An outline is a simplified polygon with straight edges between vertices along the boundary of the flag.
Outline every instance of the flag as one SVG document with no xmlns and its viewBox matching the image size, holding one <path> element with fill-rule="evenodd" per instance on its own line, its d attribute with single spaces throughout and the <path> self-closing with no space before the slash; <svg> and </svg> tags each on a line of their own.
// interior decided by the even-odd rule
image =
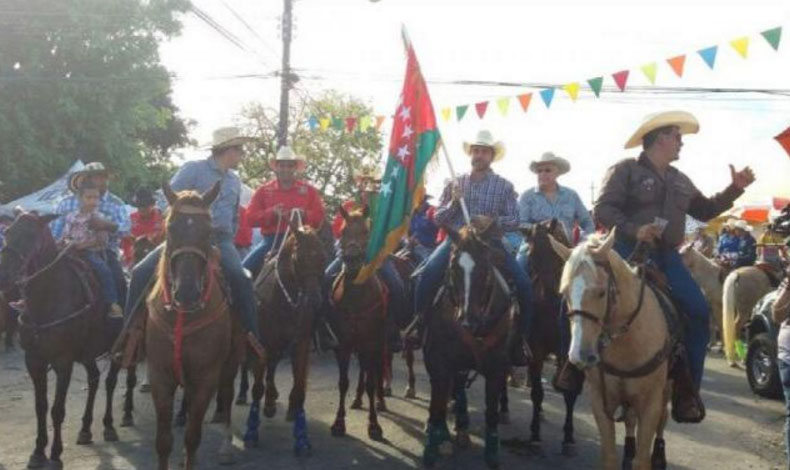
<svg viewBox="0 0 790 470">
<path fill-rule="evenodd" d="M 786 152 L 790 155 L 790 127 L 774 137 Z"/>
<path fill-rule="evenodd" d="M 403 38 L 407 56 L 406 72 L 399 102 L 394 115 L 386 166 L 382 179 L 376 212 L 372 217 L 370 238 L 367 248 L 367 262 L 357 277 L 356 282 L 362 282 L 375 272 L 388 255 L 393 252 L 408 228 L 412 212 L 419 206 L 425 193 L 423 178 L 427 165 L 436 154 L 440 144 L 440 136 L 432 102 L 413 47 L 404 28 Z"/>
</svg>

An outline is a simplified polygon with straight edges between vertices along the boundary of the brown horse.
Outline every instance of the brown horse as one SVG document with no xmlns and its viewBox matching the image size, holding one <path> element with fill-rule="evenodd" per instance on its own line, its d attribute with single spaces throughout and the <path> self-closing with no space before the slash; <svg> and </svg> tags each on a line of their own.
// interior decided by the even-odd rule
<svg viewBox="0 0 790 470">
<path fill-rule="evenodd" d="M 0 252 L 0 290 L 7 292 L 15 281 L 20 285 L 26 311 L 20 316 L 20 339 L 25 352 L 26 367 L 35 387 L 35 406 L 38 430 L 35 449 L 28 462 L 28 468 L 62 467 L 62 425 L 65 415 L 65 403 L 74 363 L 83 363 L 88 376 L 88 396 L 77 443 L 89 445 L 92 441 L 91 426 L 93 419 L 93 407 L 100 377 L 95 357 L 108 351 L 113 339 L 109 333 L 101 307 L 98 285 L 88 265 L 72 254 L 70 250 L 58 251 L 47 223 L 58 216 L 42 216 L 32 213 L 22 213 L 5 232 L 6 244 Z M 118 441 L 112 418 L 112 397 L 119 368 L 113 364 L 107 379 L 107 406 L 104 418 L 104 437 L 106 441 Z M 54 370 L 57 378 L 55 397 L 51 410 L 54 432 L 49 463 L 45 454 L 47 442 L 47 372 L 50 367 Z"/>
<path fill-rule="evenodd" d="M 485 377 L 486 424 L 484 457 L 488 466 L 496 469 L 499 465 L 499 399 L 504 388 L 508 364 L 509 333 L 514 326 L 514 312 L 511 292 L 499 269 L 504 263 L 505 254 L 490 245 L 488 232 L 494 224 L 481 219 L 482 228 L 465 227 L 459 232 L 445 227 L 453 246 L 444 284 L 436 297 L 430 313 L 425 320 L 427 334 L 423 351 L 426 368 L 430 378 L 431 390 L 427 440 L 422 459 L 426 466 L 433 466 L 439 458 L 439 446 L 450 437 L 446 422 L 447 404 L 452 391 L 455 401 L 457 443 L 462 449 L 470 444 L 468 431 L 469 421 L 465 392 L 466 374 L 462 371 L 476 371 Z"/>
<path fill-rule="evenodd" d="M 185 191 L 175 194 L 166 183 L 163 189 L 171 208 L 166 220 L 166 240 L 158 268 L 155 284 L 147 300 L 148 316 L 145 337 L 145 344 L 149 376 L 157 418 L 156 446 L 159 470 L 167 470 L 173 439 L 171 425 L 173 414 L 173 398 L 178 385 L 183 385 L 188 403 L 185 437 L 185 468 L 189 470 L 195 467 L 196 452 L 201 440 L 203 418 L 213 394 L 218 393 L 228 409 L 224 417 L 224 439 L 219 453 L 221 463 L 229 463 L 233 461 L 229 410 L 233 392 L 233 379 L 238 363 L 239 344 L 244 344 L 229 309 L 218 264 L 219 253 L 211 244 L 212 232 L 210 206 L 219 193 L 219 182 L 202 196 L 193 191 Z"/>
<path fill-rule="evenodd" d="M 244 442 L 247 447 L 256 446 L 259 440 L 260 410 L 260 401 L 265 392 L 264 415 L 268 418 L 275 416 L 278 393 L 275 383 L 276 366 L 285 354 L 291 354 L 293 385 L 290 395 L 286 419 L 294 422 L 294 451 L 296 455 L 309 455 L 312 450 L 308 435 L 304 406 L 309 366 L 309 355 L 315 315 L 322 302 L 321 288 L 326 262 L 325 250 L 316 232 L 311 227 L 300 227 L 293 221 L 289 227 L 290 234 L 283 243 L 279 252 L 266 263 L 256 279 L 255 289 L 259 304 L 261 334 L 266 357 L 254 365 L 254 383 Z M 263 382 L 264 372 L 266 382 L 265 389 Z"/>
</svg>

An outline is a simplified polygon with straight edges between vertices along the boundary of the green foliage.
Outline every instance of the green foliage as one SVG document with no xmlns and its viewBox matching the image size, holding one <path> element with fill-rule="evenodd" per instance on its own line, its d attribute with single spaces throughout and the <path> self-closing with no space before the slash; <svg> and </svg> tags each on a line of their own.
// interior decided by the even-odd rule
<svg viewBox="0 0 790 470">
<path fill-rule="evenodd" d="M 113 191 L 128 196 L 138 184 L 158 181 L 171 170 L 168 156 L 170 149 L 188 144 L 188 124 L 181 119 L 170 98 L 171 84 L 169 73 L 160 63 L 158 42 L 178 34 L 181 26 L 176 16 L 188 7 L 188 0 L 4 0 L 0 15 L 0 181 L 0 200 L 7 201 L 44 185 L 61 174 L 78 158 L 84 161 L 101 161 L 114 172 Z"/>
<path fill-rule="evenodd" d="M 382 146 L 380 133 L 372 126 L 364 132 L 356 131 L 349 133 L 345 129 L 337 130 L 331 127 L 325 131 L 311 130 L 307 123 L 310 116 L 322 117 L 329 116 L 363 116 L 372 114 L 372 109 L 359 100 L 352 97 L 330 91 L 314 99 L 305 94 L 293 93 L 291 103 L 290 125 L 288 142 L 296 152 L 306 157 L 308 163 L 304 178 L 316 187 L 323 196 L 327 207 L 331 210 L 344 201 L 353 198 L 356 192 L 353 176 L 355 172 L 364 167 L 376 166 L 380 158 Z M 240 169 L 242 178 L 254 188 L 274 176 L 268 165 L 269 159 L 277 153 L 277 136 L 278 110 L 253 103 L 244 109 L 241 116 L 241 124 L 249 134 L 257 137 L 259 141 L 244 160 Z"/>
</svg>

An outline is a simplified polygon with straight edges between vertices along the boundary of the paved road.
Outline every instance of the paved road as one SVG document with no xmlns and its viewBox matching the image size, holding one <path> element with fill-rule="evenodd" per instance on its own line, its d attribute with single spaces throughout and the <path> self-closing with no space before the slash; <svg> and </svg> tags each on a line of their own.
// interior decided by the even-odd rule
<svg viewBox="0 0 790 470">
<path fill-rule="evenodd" d="M 418 399 L 410 401 L 400 398 L 403 385 L 403 362 L 396 361 L 395 397 L 388 400 L 389 411 L 380 419 L 387 441 L 377 444 L 366 437 L 366 412 L 350 410 L 347 421 L 348 437 L 332 438 L 329 432 L 337 402 L 337 370 L 331 355 L 313 356 L 307 407 L 310 432 L 314 449 L 312 458 L 295 459 L 292 454 L 291 426 L 283 420 L 284 401 L 290 386 L 289 367 L 280 367 L 279 388 L 282 396 L 277 417 L 263 422 L 260 447 L 244 451 L 240 438 L 247 407 L 235 407 L 234 420 L 237 469 L 318 469 L 375 468 L 381 470 L 419 467 L 423 438 L 422 426 L 427 414 L 428 381 L 422 363 L 418 361 Z M 667 436 L 667 446 L 670 468 L 676 470 L 781 469 L 783 460 L 782 439 L 783 403 L 760 399 L 750 394 L 743 371 L 727 368 L 719 356 L 714 355 L 708 362 L 704 391 L 708 412 L 707 420 L 699 426 L 671 424 Z M 75 372 L 70 392 L 64 434 L 66 448 L 63 455 L 65 468 L 72 470 L 148 469 L 155 468 L 153 407 L 149 395 L 137 393 L 136 427 L 119 429 L 121 443 L 101 442 L 101 421 L 94 422 L 93 432 L 96 442 L 89 446 L 75 446 L 86 389 L 84 372 L 80 369 Z M 23 469 L 33 447 L 35 432 L 32 386 L 25 372 L 22 352 L 0 353 L 0 470 Z M 504 447 L 502 458 L 503 468 L 554 469 L 598 469 L 598 447 L 597 434 L 586 397 L 579 401 L 576 424 L 579 455 L 573 459 L 559 455 L 563 406 L 561 396 L 548 389 L 545 405 L 544 457 L 526 456 Z M 482 386 L 476 382 L 470 393 L 473 447 L 444 457 L 437 469 L 485 469 L 482 457 Z M 512 424 L 501 428 L 501 438 L 526 437 L 531 406 L 527 389 L 510 389 Z M 229 468 L 218 466 L 215 454 L 220 442 L 220 428 L 207 424 L 199 454 L 202 469 Z M 100 393 L 96 409 L 99 417 L 105 403 Z M 179 468 L 179 450 L 172 458 L 173 468 Z M 181 431 L 176 432 L 176 443 L 182 440 Z M 118 403 L 116 421 L 121 416 Z"/>
</svg>

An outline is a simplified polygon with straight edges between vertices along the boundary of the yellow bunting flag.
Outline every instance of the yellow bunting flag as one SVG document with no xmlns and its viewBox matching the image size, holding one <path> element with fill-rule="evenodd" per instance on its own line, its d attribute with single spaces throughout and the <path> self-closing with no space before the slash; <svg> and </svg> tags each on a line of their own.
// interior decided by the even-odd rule
<svg viewBox="0 0 790 470">
<path fill-rule="evenodd" d="M 328 128 L 331 122 L 330 118 L 321 118 L 319 122 L 320 124 L 320 130 L 325 132 Z"/>
<path fill-rule="evenodd" d="M 731 46 L 735 49 L 742 58 L 746 59 L 748 54 L 749 38 L 745 36 L 744 37 L 738 38 L 730 41 Z"/>
<path fill-rule="evenodd" d="M 686 56 L 684 55 L 677 56 L 667 59 L 668 64 L 669 64 L 675 73 L 678 77 L 682 77 L 683 73 L 685 60 Z"/>
<path fill-rule="evenodd" d="M 499 110 L 502 115 L 502 116 L 506 116 L 509 108 L 510 101 L 510 97 L 504 97 L 497 100 L 497 105 Z"/>
<path fill-rule="evenodd" d="M 446 122 L 450 120 L 452 112 L 452 108 L 443 108 L 441 111 L 442 119 Z"/>
<path fill-rule="evenodd" d="M 364 132 L 370 127 L 371 123 L 371 117 L 369 116 L 361 116 L 359 120 L 358 129 L 359 127 L 360 132 Z"/>
<path fill-rule="evenodd" d="M 580 86 L 579 82 L 574 82 L 564 85 L 563 88 L 569 96 L 574 103 L 577 100 Z"/>
<path fill-rule="evenodd" d="M 651 84 L 655 84 L 656 80 L 657 69 L 657 65 L 654 61 L 653 63 L 642 65 L 641 69 L 644 74 L 650 82 Z"/>
</svg>

